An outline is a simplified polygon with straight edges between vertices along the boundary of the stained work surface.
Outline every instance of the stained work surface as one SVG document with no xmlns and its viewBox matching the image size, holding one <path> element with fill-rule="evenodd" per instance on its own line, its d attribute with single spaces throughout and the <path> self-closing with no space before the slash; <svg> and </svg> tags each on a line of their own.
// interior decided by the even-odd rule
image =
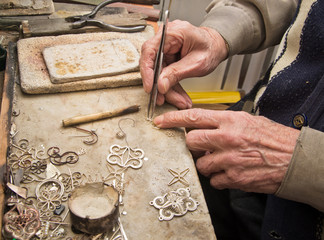
<svg viewBox="0 0 324 240">
<path fill-rule="evenodd" d="M 50 14 L 54 12 L 54 5 L 52 0 L 1 0 L 0 5 L 0 16 L 6 16 L 27 15 L 33 15 L 46 14 Z"/>
<path fill-rule="evenodd" d="M 45 48 L 43 51 L 43 56 L 50 76 L 50 80 L 54 83 L 60 83 L 77 81 L 106 76 L 111 76 L 138 70 L 139 54 L 134 45 L 127 39 L 113 39 L 115 40 L 99 41 L 93 41 L 85 43 L 77 44 L 58 45 L 56 46 Z"/>
<path fill-rule="evenodd" d="M 107 88 L 135 85 L 141 84 L 141 77 L 139 71 L 120 74 L 114 76 L 94 77 L 83 81 L 69 82 L 57 84 L 52 83 L 42 53 L 45 48 L 60 45 L 75 44 L 79 44 L 96 41 L 102 41 L 116 39 L 121 39 L 130 41 L 135 47 L 139 54 L 142 45 L 145 41 L 154 35 L 154 29 L 149 25 L 143 32 L 135 33 L 119 33 L 115 32 L 97 33 L 73 34 L 50 37 L 38 37 L 19 40 L 17 44 L 21 86 L 22 90 L 27 93 L 32 94 L 54 93 Z"/>
<path fill-rule="evenodd" d="M 27 141 L 29 146 L 24 149 L 34 149 L 35 155 L 53 155 L 53 149 L 62 156 L 64 152 L 76 152 L 79 157 L 77 161 L 70 160 L 64 164 L 55 157 L 50 162 L 46 159 L 47 169 L 38 173 L 28 173 L 29 183 L 20 184 L 28 188 L 28 197 L 35 197 L 34 187 L 42 189 L 45 176 L 61 176 L 65 175 L 68 180 L 72 175 L 75 187 L 78 183 L 105 181 L 109 185 L 114 181 L 122 191 L 122 203 L 119 207 L 121 214 L 120 219 L 125 234 L 130 239 L 216 239 L 192 157 L 186 146 L 184 133 L 182 129 L 168 129 L 164 130 L 155 128 L 150 121 L 146 121 L 148 97 L 141 87 L 128 87 L 100 90 L 56 94 L 38 95 L 26 95 L 16 86 L 12 120 L 13 126 L 11 133 L 13 137 L 12 141 L 16 146 Z M 107 111 L 130 106 L 138 103 L 142 107 L 139 112 L 123 116 L 80 125 L 81 128 L 94 131 L 98 137 L 98 141 L 91 145 L 84 144 L 84 140 L 89 140 L 86 133 L 73 127 L 67 128 L 62 128 L 62 120 L 75 116 Z M 166 200 L 172 203 L 174 195 L 163 196 L 173 191 L 184 196 L 183 200 L 189 205 L 182 205 L 183 201 L 174 202 L 174 208 L 181 212 L 183 216 L 174 215 L 169 221 L 163 220 L 170 216 L 165 211 L 163 216 L 155 206 Z M 133 150 L 139 153 L 134 155 L 133 161 L 124 156 L 123 160 L 112 157 L 119 149 L 128 149 L 127 154 Z M 70 225 L 60 225 L 59 229 L 66 237 L 74 235 L 81 238 L 82 234 L 72 234 Z M 167 111 L 174 110 L 172 106 L 167 106 L 157 108 L 157 114 Z M 70 217 L 66 207 L 59 217 L 66 216 L 65 223 L 69 223 Z M 41 198 L 33 203 L 41 208 L 47 202 Z M 64 193 L 59 202 L 67 207 L 67 200 Z M 12 158 L 10 163 L 17 166 L 17 158 Z M 10 149 L 18 154 L 18 150 L 13 145 Z M 71 185 L 65 185 L 66 191 L 71 190 Z M 122 186 L 118 185 L 121 176 L 123 176 Z M 54 171 L 52 162 L 61 164 L 54 165 L 57 170 Z M 177 173 L 181 173 L 181 178 L 177 178 Z M 48 234 L 55 235 L 50 229 Z M 161 196 L 160 202 L 157 197 Z"/>
</svg>

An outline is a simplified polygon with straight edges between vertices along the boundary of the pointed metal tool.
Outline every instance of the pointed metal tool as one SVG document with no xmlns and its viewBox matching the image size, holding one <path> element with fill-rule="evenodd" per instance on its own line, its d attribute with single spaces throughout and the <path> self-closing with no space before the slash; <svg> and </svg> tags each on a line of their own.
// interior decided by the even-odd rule
<svg viewBox="0 0 324 240">
<path fill-rule="evenodd" d="M 152 90 L 150 94 L 150 98 L 148 106 L 148 114 L 147 116 L 148 120 L 152 120 L 153 118 L 154 113 L 156 105 L 156 101 L 158 93 L 158 80 L 162 69 L 162 65 L 164 52 L 164 44 L 166 35 L 167 27 L 169 16 L 169 10 L 166 10 L 164 16 L 162 30 L 162 34 L 160 43 L 155 62 L 154 69 L 154 74 L 153 85 Z"/>
</svg>

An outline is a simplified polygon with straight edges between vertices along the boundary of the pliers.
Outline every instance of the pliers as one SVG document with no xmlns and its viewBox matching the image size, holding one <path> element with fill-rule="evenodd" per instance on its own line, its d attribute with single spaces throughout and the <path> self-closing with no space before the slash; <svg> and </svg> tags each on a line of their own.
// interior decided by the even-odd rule
<svg viewBox="0 0 324 240">
<path fill-rule="evenodd" d="M 121 2 L 121 0 L 105 0 L 94 8 L 89 14 L 74 16 L 69 17 L 65 18 L 66 21 L 71 22 L 72 22 L 72 28 L 76 29 L 77 28 L 81 28 L 88 25 L 89 26 L 95 26 L 112 31 L 119 32 L 129 32 L 127 33 L 133 32 L 137 32 L 145 30 L 145 26 L 126 27 L 122 27 L 104 23 L 104 22 L 97 20 L 94 19 L 95 15 L 97 14 L 99 10 L 109 4 L 116 2 Z"/>
</svg>

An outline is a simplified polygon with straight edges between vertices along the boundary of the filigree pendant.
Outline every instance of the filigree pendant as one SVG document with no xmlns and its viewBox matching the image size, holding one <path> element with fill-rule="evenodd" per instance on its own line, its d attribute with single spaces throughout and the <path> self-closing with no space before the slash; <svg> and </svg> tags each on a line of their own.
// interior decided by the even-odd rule
<svg viewBox="0 0 324 240">
<path fill-rule="evenodd" d="M 171 191 L 163 196 L 159 196 L 154 199 L 154 200 L 150 202 L 150 205 L 154 206 L 155 208 L 159 209 L 159 220 L 161 221 L 166 220 L 170 220 L 175 216 L 181 216 L 185 215 L 188 211 L 194 211 L 198 208 L 199 203 L 192 198 L 190 196 L 190 188 L 180 188 L 175 191 Z"/>
<path fill-rule="evenodd" d="M 40 227 L 41 223 L 39 218 L 39 214 L 37 210 L 31 207 L 29 207 L 21 203 L 17 203 L 13 208 L 4 215 L 4 228 L 6 233 L 10 234 L 14 238 L 25 240 L 32 238 Z"/>
<path fill-rule="evenodd" d="M 140 149 L 136 148 L 134 149 L 130 147 L 126 146 L 122 147 L 116 144 L 110 147 L 110 153 L 107 157 L 107 162 L 113 165 L 118 165 L 121 167 L 125 168 L 129 168 L 130 167 L 134 169 L 138 169 L 142 167 L 144 158 L 144 151 Z"/>
</svg>

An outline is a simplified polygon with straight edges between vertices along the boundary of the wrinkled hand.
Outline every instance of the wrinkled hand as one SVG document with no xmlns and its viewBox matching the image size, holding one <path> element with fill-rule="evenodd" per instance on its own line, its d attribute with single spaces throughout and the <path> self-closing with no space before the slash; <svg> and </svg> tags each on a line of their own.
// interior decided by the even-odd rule
<svg viewBox="0 0 324 240">
<path fill-rule="evenodd" d="M 194 128 L 195 130 L 189 131 L 186 137 L 186 141 L 187 145 L 190 150 L 199 152 L 204 151 L 206 154 L 199 158 L 196 163 L 196 167 L 200 173 L 210 178 L 210 184 L 217 189 L 231 188 L 251 192 L 256 192 L 272 194 L 276 192 L 280 185 L 288 168 L 294 149 L 300 131 L 274 122 L 262 116 L 253 116 L 244 112 L 222 111 L 217 111 L 198 109 L 192 109 L 173 112 L 169 112 L 155 118 L 154 123 L 161 128 L 181 127 Z"/>
<path fill-rule="evenodd" d="M 226 58 L 228 53 L 224 40 L 219 33 L 212 29 L 201 27 L 196 27 L 186 22 L 177 20 L 168 23 L 167 32 L 164 49 L 164 61 L 162 71 L 158 81 L 158 89 L 159 93 L 157 101 L 157 105 L 162 105 L 165 100 L 181 109 L 191 108 L 192 103 L 189 97 L 179 84 L 179 81 L 185 78 L 203 76 L 208 74 L 214 70 L 222 60 Z M 149 93 L 152 89 L 153 79 L 154 64 L 161 37 L 161 27 L 158 33 L 151 39 L 145 42 L 142 47 L 140 62 L 140 69 L 143 82 L 144 90 Z"/>
</svg>

